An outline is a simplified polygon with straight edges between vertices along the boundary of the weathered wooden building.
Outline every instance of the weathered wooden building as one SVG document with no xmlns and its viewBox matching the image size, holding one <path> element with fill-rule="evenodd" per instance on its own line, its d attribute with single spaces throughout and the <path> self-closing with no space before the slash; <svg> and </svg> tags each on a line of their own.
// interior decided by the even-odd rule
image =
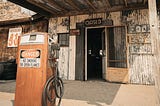
<svg viewBox="0 0 160 106">
<path fill-rule="evenodd" d="M 160 85 L 159 54 L 159 44 L 160 40 L 158 36 L 159 34 L 160 18 L 160 14 L 159 10 L 160 0 L 85 0 L 42 0 L 25 0 L 21 1 L 17 0 L 8 0 L 17 4 L 34 11 L 44 16 L 48 17 L 48 32 L 53 40 L 61 44 L 59 65 L 60 75 L 62 78 L 72 80 L 104 79 L 108 81 L 115 82 L 131 83 L 142 84 L 156 84 L 156 89 Z"/>
</svg>

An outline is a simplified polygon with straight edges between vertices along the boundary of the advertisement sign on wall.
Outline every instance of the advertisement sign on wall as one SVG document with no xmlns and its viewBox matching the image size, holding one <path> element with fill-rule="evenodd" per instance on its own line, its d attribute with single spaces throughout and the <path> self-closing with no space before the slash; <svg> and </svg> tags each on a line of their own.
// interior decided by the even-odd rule
<svg viewBox="0 0 160 106">
<path fill-rule="evenodd" d="M 18 45 L 18 36 L 20 36 L 22 32 L 22 28 L 11 28 L 9 29 L 8 42 L 7 47 L 17 47 Z"/>
</svg>

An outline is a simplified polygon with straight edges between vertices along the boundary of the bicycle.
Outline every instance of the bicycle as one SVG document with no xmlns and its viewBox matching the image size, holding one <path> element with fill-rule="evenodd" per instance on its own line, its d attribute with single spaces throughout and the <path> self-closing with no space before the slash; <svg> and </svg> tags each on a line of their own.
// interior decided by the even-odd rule
<svg viewBox="0 0 160 106">
<path fill-rule="evenodd" d="M 49 61 L 51 69 L 52 69 L 52 73 L 53 75 L 49 78 L 48 79 L 46 82 L 46 84 L 45 84 L 42 96 L 42 106 L 47 106 L 47 99 L 51 104 L 55 104 L 56 102 L 56 98 L 59 98 L 58 106 L 60 106 L 61 100 L 63 96 L 64 92 L 64 87 L 62 79 L 59 77 L 58 62 L 59 55 L 58 55 L 60 48 L 59 44 L 51 44 L 50 53 Z M 55 96 L 52 95 L 56 94 L 55 95 Z M 55 73 L 54 71 L 55 69 Z"/>
</svg>

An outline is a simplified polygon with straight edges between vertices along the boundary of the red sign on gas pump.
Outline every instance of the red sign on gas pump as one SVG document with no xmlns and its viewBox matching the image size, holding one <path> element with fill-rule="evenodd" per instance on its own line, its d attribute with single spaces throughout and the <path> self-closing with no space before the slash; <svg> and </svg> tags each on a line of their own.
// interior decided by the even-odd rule
<svg viewBox="0 0 160 106">
<path fill-rule="evenodd" d="M 21 50 L 20 53 L 20 67 L 29 67 L 40 68 L 40 62 L 41 58 L 40 60 L 41 52 L 41 50 L 35 49 L 28 49 L 24 50 Z"/>
</svg>

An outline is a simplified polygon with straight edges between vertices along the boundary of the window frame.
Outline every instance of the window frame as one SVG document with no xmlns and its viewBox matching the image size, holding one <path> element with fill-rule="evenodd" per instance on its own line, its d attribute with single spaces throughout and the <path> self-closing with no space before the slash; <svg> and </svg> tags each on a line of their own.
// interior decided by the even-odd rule
<svg viewBox="0 0 160 106">
<path fill-rule="evenodd" d="M 59 43 L 61 47 L 69 47 L 69 38 L 70 34 L 68 33 L 58 33 L 58 43 Z M 61 43 L 64 42 L 66 43 Z M 64 38 L 64 36 L 65 36 L 65 37 Z M 64 41 L 64 39 L 65 39 L 65 40 Z"/>
</svg>

